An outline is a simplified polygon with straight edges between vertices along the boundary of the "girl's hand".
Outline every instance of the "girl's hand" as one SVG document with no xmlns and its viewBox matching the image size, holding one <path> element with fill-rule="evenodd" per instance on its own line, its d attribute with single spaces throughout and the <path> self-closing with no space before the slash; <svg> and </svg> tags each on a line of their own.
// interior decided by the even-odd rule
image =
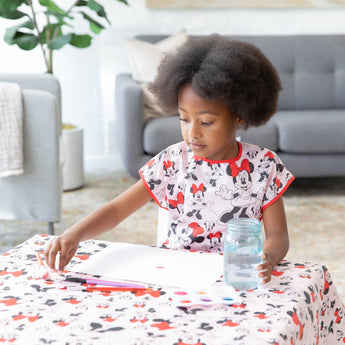
<svg viewBox="0 0 345 345">
<path fill-rule="evenodd" d="M 73 234 L 74 233 L 65 233 L 49 242 L 47 247 L 45 251 L 45 259 L 47 264 L 51 269 L 55 270 L 56 257 L 59 252 L 60 256 L 58 266 L 58 271 L 63 271 L 64 267 L 68 264 L 76 252 L 78 248 L 79 242 Z"/>
<path fill-rule="evenodd" d="M 262 282 L 264 283 L 268 283 L 271 279 L 272 269 L 273 271 L 273 265 L 268 254 L 266 253 L 265 252 L 262 256 L 263 263 L 262 264 L 258 266 L 258 271 L 262 271 L 260 272 L 259 273 L 259 277 L 262 278 Z"/>
</svg>

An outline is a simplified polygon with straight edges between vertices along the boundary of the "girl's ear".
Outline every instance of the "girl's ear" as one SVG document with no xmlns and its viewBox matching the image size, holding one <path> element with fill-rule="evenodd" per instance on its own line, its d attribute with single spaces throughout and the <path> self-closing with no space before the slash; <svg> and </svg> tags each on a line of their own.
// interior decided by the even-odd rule
<svg viewBox="0 0 345 345">
<path fill-rule="evenodd" d="M 243 120 L 240 118 L 238 116 L 236 120 L 237 124 L 237 129 L 241 129 L 243 130 L 245 128 Z"/>
</svg>

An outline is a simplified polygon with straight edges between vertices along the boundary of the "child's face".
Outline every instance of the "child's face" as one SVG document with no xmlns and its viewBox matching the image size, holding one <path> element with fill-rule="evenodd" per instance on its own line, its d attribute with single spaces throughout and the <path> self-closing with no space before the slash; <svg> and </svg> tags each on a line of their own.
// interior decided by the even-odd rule
<svg viewBox="0 0 345 345">
<path fill-rule="evenodd" d="M 238 148 L 235 135 L 241 120 L 232 116 L 228 107 L 215 101 L 207 101 L 196 94 L 193 90 L 191 84 L 186 84 L 179 91 L 178 103 L 182 135 L 184 140 L 196 156 L 206 158 L 212 160 L 228 160 L 236 157 L 238 153 Z"/>
</svg>

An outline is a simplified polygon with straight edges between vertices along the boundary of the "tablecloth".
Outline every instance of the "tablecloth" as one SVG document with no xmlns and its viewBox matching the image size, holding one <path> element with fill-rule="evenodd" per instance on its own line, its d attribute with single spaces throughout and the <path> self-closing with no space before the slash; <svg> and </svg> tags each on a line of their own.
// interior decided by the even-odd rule
<svg viewBox="0 0 345 345">
<path fill-rule="evenodd" d="M 89 292 L 64 290 L 53 281 L 45 280 L 37 276 L 37 263 L 36 252 L 43 253 L 50 236 L 46 235 L 36 235 L 8 252 L 0 256 L 0 343 L 9 344 L 127 344 L 135 345 L 156 344 L 190 345 L 269 344 L 304 344 L 323 344 L 328 345 L 345 343 L 345 309 L 327 268 L 316 263 L 283 261 L 274 268 L 271 282 L 251 291 L 240 292 L 241 303 L 232 305 L 218 304 L 210 306 L 195 305 L 186 307 L 176 306 L 173 302 L 173 288 L 155 286 L 152 291 L 100 292 Z M 77 270 L 77 265 L 109 245 L 106 241 L 89 240 L 82 242 L 68 269 Z"/>
</svg>

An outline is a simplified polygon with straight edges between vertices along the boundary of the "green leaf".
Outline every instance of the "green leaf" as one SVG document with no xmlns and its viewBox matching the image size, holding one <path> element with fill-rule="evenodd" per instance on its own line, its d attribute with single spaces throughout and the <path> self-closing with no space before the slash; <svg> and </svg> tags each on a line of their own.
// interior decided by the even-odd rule
<svg viewBox="0 0 345 345">
<path fill-rule="evenodd" d="M 94 22 L 90 22 L 90 27 L 91 31 L 95 33 L 95 34 L 99 34 L 104 28 L 101 24 Z"/>
<path fill-rule="evenodd" d="M 8 28 L 5 33 L 4 38 L 5 42 L 11 45 L 12 44 L 16 44 L 15 39 L 17 32 L 22 32 L 18 29 L 25 28 L 32 30 L 34 29 L 34 24 L 32 20 L 29 20 L 25 22 L 15 26 Z"/>
<path fill-rule="evenodd" d="M 29 33 L 25 33 L 23 32 L 17 31 L 12 41 L 13 43 L 11 44 L 15 44 L 19 46 L 18 47 L 24 50 L 31 50 L 35 48 L 38 44 L 39 42 L 38 38 L 34 35 Z"/>
<path fill-rule="evenodd" d="M 99 17 L 104 18 L 106 19 L 109 24 L 111 24 L 110 23 L 106 15 L 106 13 L 103 6 L 102 6 L 97 2 L 94 0 L 89 0 L 88 3 L 88 7 L 92 10 L 96 12 Z"/>
<path fill-rule="evenodd" d="M 105 27 L 103 25 L 96 21 L 88 15 L 86 13 L 82 12 L 81 13 L 85 20 L 89 21 L 90 25 L 90 28 L 94 33 L 99 34 Z"/>
<path fill-rule="evenodd" d="M 81 7 L 82 6 L 88 6 L 88 2 L 84 0 L 82 0 L 78 1 L 78 2 L 75 6 Z"/>
<path fill-rule="evenodd" d="M 48 24 L 45 26 L 43 28 L 40 34 L 40 40 L 42 43 L 46 43 L 54 38 L 54 37 L 61 36 L 62 34 L 61 28 L 61 24 L 59 23 L 55 23 L 53 24 Z"/>
<path fill-rule="evenodd" d="M 15 28 L 10 28 L 6 30 L 4 37 L 4 41 L 10 45 L 16 44 L 15 43 L 13 40 L 13 39 L 15 36 L 17 32 L 17 28 L 13 29 Z"/>
<path fill-rule="evenodd" d="M 47 44 L 49 49 L 57 50 L 62 48 L 62 47 L 70 42 L 72 38 L 73 34 L 69 33 L 71 34 L 61 35 L 48 41 Z"/>
<path fill-rule="evenodd" d="M 0 9 L 6 10 L 9 11 L 15 11 L 21 4 L 25 2 L 25 0 L 0 0 Z"/>
<path fill-rule="evenodd" d="M 78 35 L 74 34 L 72 35 L 72 39 L 70 42 L 71 45 L 76 47 L 79 48 L 85 48 L 90 46 L 91 44 L 92 38 L 91 36 L 86 34 L 84 35 Z"/>
<path fill-rule="evenodd" d="M 74 26 L 65 21 L 61 19 L 59 19 L 57 23 L 49 24 L 44 27 L 45 28 L 54 28 L 58 26 L 61 28 L 64 26 L 66 26 L 73 29 L 74 27 Z M 65 19 L 65 16 L 64 17 Z"/>
<path fill-rule="evenodd" d="M 59 7 L 53 2 L 55 1 L 49 0 L 39 0 L 39 3 L 43 6 L 44 6 L 49 10 L 47 11 L 60 13 L 62 14 L 66 14 L 66 12 Z"/>
<path fill-rule="evenodd" d="M 127 0 L 115 0 L 122 3 L 123 3 L 127 5 L 129 5 Z"/>
<path fill-rule="evenodd" d="M 65 18 L 67 18 L 71 20 L 75 19 L 74 18 L 73 16 L 69 15 L 65 12 L 63 13 L 48 11 L 46 11 L 45 14 L 49 16 L 53 16 L 58 19 L 56 20 L 61 20 Z"/>
<path fill-rule="evenodd" d="M 13 20 L 21 18 L 25 16 L 27 16 L 27 14 L 20 11 L 15 10 L 13 11 L 9 11 L 0 9 L 0 17 L 6 18 L 7 19 L 11 19 Z"/>
</svg>

